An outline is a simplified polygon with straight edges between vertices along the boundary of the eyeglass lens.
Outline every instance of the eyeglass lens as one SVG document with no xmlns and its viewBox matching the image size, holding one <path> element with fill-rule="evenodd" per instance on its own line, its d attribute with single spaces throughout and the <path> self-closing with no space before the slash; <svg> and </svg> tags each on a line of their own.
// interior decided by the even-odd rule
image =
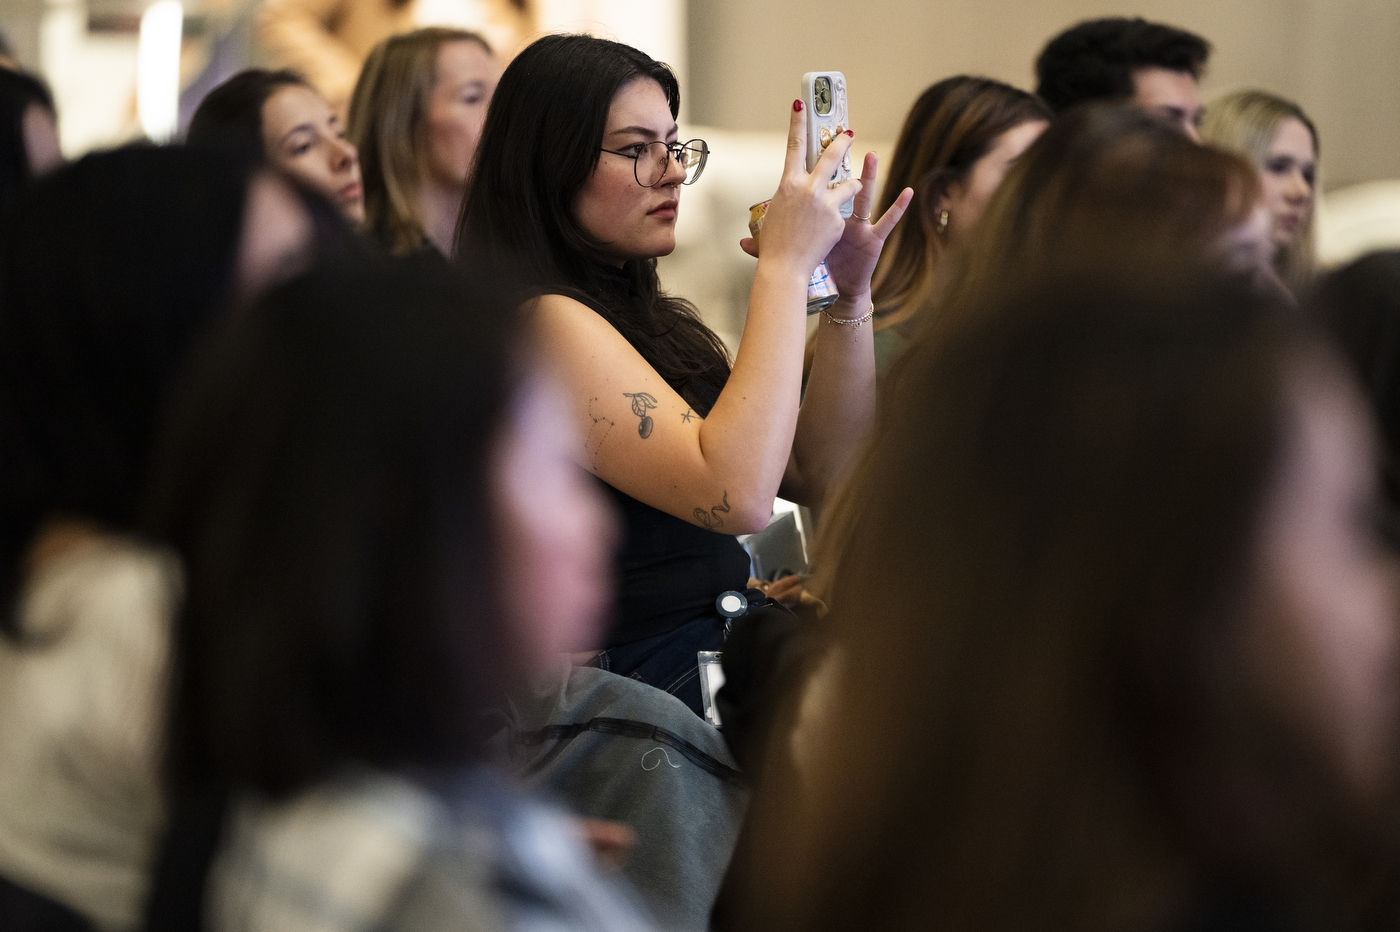
<svg viewBox="0 0 1400 932">
<path fill-rule="evenodd" d="M 708 153 L 705 143 L 700 140 L 692 140 L 681 146 L 673 149 L 663 142 L 651 142 L 637 159 L 635 165 L 637 182 L 645 187 L 652 187 L 661 181 L 669 166 L 669 161 L 673 156 L 688 175 L 684 183 L 691 184 L 699 177 Z"/>
</svg>

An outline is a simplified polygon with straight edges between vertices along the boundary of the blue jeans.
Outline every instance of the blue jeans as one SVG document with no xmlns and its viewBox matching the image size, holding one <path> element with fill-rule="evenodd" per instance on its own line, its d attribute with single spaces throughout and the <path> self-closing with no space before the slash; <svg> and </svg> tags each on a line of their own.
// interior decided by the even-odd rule
<svg viewBox="0 0 1400 932">
<path fill-rule="evenodd" d="M 591 661 L 590 665 L 646 683 L 679 698 L 699 717 L 704 716 L 698 671 L 698 651 L 721 651 L 726 635 L 727 620 L 720 616 L 712 615 L 693 620 L 662 634 L 602 651 Z"/>
</svg>

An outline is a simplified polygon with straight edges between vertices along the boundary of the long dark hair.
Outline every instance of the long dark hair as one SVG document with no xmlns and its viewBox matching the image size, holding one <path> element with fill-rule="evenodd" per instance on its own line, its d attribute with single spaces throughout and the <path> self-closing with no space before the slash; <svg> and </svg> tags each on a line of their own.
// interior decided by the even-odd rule
<svg viewBox="0 0 1400 932">
<path fill-rule="evenodd" d="M 22 554 L 41 520 L 56 516 L 86 519 L 116 532 L 136 529 L 157 424 L 188 351 L 231 289 L 251 165 L 233 154 L 136 147 L 88 156 L 37 183 L 16 209 L 15 220 L 25 232 L 9 242 L 0 261 L 0 619 L 10 631 Z"/>
<path fill-rule="evenodd" d="M 728 379 L 729 363 L 723 342 L 701 322 L 692 304 L 661 291 L 654 258 L 629 260 L 620 273 L 599 261 L 600 245 L 582 229 L 573 214 L 573 202 L 598 163 L 612 99 L 624 84 L 642 77 L 659 83 L 675 116 L 679 108 L 679 85 L 670 68 L 630 46 L 585 35 L 549 35 L 534 42 L 512 61 L 499 82 L 485 122 L 471 182 L 457 230 L 458 252 L 519 270 L 524 288 L 534 291 L 555 290 L 575 295 L 597 309 L 689 404 L 705 415 Z"/>
<path fill-rule="evenodd" d="M 807 725 L 804 770 L 761 786 L 749 814 L 751 842 L 735 859 L 741 930 L 916 929 L 979 930 L 1198 928 L 1186 922 L 1215 893 L 1260 894 L 1268 905 L 1287 907 L 1360 881 L 1364 871 L 1345 877 L 1371 818 L 1343 799 L 1342 777 L 1248 685 L 1244 620 L 1261 519 L 1290 444 L 1299 382 L 1338 373 L 1280 304 L 1238 283 L 1177 274 L 1159 279 L 1142 268 L 1128 284 L 1038 279 L 986 298 L 993 306 L 953 317 L 941 340 L 913 344 L 872 445 L 851 484 L 858 514 L 835 579 L 827 625 L 838 648 L 821 717 Z M 1250 786 L 1251 806 L 1232 805 L 1239 787 L 1226 773 Z M 1356 899 L 1322 908 L 1362 907 Z"/>
<path fill-rule="evenodd" d="M 186 136 L 187 143 L 196 146 L 220 146 L 237 148 L 245 157 L 263 159 L 265 150 L 262 126 L 262 107 L 275 92 L 287 87 L 301 87 L 313 89 L 308 80 L 298 72 L 291 70 L 248 69 L 233 76 L 209 92 L 193 114 Z"/>
<path fill-rule="evenodd" d="M 494 556 L 491 459 L 518 376 L 511 334 L 515 317 L 480 279 L 468 291 L 442 263 L 362 259 L 324 266 L 280 287 L 229 321 L 207 345 L 173 415 L 157 472 L 152 524 L 186 561 L 187 594 L 176 641 L 169 765 L 175 791 L 232 783 L 275 795 L 294 793 L 353 761 L 389 769 L 453 766 L 480 754 L 481 714 L 510 669 L 513 643 L 498 606 L 502 572 Z"/>
</svg>

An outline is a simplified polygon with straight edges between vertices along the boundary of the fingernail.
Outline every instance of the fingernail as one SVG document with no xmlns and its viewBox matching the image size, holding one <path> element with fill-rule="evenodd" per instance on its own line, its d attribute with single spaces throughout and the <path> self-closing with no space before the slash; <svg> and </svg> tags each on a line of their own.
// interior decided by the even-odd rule
<svg viewBox="0 0 1400 932">
<path fill-rule="evenodd" d="M 845 134 L 850 137 L 854 136 L 853 130 L 847 130 Z"/>
<path fill-rule="evenodd" d="M 794 112 L 801 112 L 803 109 L 803 102 L 799 99 L 794 101 L 793 106 Z"/>
</svg>

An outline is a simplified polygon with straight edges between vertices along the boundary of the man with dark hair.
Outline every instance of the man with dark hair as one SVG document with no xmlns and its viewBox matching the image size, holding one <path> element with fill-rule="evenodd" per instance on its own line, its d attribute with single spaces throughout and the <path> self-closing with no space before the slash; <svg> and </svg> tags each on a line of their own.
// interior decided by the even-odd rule
<svg viewBox="0 0 1400 932">
<path fill-rule="evenodd" d="M 1203 114 L 1198 83 L 1210 52 L 1210 43 L 1193 33 L 1138 18 L 1105 18 L 1078 23 L 1049 42 L 1036 61 L 1037 93 L 1058 112 L 1088 101 L 1106 99 L 1127 99 L 1180 125 L 1188 136 L 1199 143 L 1198 127 Z"/>
</svg>

